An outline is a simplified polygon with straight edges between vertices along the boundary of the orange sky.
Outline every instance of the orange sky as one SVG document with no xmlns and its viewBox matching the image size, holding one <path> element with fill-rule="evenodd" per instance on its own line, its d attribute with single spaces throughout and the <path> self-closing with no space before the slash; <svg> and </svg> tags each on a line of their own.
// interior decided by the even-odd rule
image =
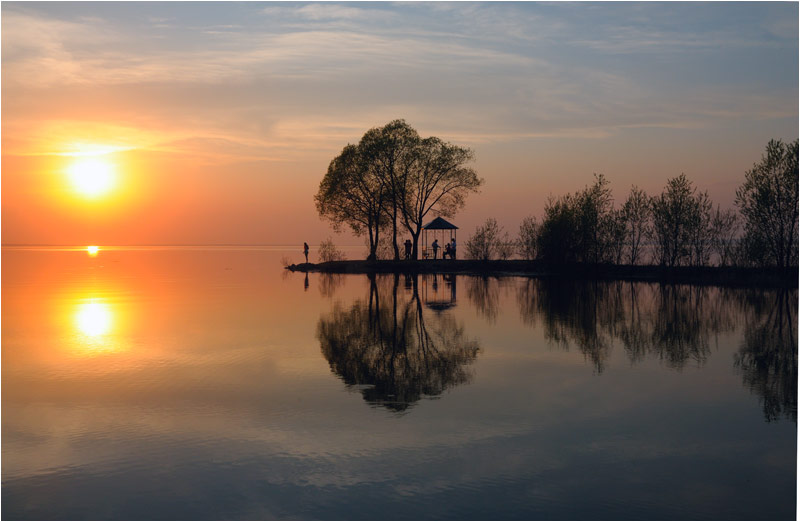
<svg viewBox="0 0 800 522">
<path fill-rule="evenodd" d="M 313 244 L 333 233 L 316 215 L 312 198 L 330 160 L 348 143 L 355 143 L 367 129 L 403 117 L 424 136 L 433 135 L 476 150 L 475 168 L 487 183 L 454 221 L 468 234 L 487 217 L 494 217 L 513 234 L 526 215 L 539 215 L 548 195 L 574 191 L 591 182 L 593 172 L 606 174 L 619 201 L 634 182 L 654 195 L 669 178 L 684 173 L 723 206 L 731 206 L 735 190 L 770 138 L 796 139 L 798 118 L 797 3 L 735 4 L 424 4 L 2 3 L 2 243 L 13 244 Z M 110 192 L 90 199 L 76 191 L 69 173 L 75 163 L 88 157 L 108 165 L 116 181 Z M 360 240 L 341 235 L 339 244 L 358 244 Z"/>
</svg>

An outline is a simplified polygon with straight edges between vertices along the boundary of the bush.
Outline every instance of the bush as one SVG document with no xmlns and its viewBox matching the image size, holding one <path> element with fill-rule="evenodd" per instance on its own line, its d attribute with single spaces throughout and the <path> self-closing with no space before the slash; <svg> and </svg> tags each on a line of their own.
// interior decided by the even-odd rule
<svg viewBox="0 0 800 522">
<path fill-rule="evenodd" d="M 346 259 L 342 251 L 339 250 L 335 245 L 331 237 L 329 237 L 320 243 L 319 252 L 319 257 L 321 262 L 338 261 Z"/>
<path fill-rule="evenodd" d="M 477 228 L 475 233 L 466 243 L 466 257 L 470 259 L 485 260 L 493 259 L 504 256 L 509 256 L 511 251 L 507 245 L 512 244 L 507 233 L 503 233 L 502 229 L 494 218 L 488 218 L 484 225 Z"/>
</svg>

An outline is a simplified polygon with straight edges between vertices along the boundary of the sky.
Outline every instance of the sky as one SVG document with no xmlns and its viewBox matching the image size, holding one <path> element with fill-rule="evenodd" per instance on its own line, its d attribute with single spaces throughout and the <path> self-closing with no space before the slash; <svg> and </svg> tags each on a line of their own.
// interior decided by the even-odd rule
<svg viewBox="0 0 800 522">
<path fill-rule="evenodd" d="M 315 244 L 331 235 L 341 246 L 362 244 L 349 234 L 336 235 L 316 213 L 313 198 L 330 162 L 348 143 L 356 143 L 367 130 L 402 117 L 423 136 L 434 136 L 475 150 L 473 166 L 486 183 L 453 220 L 465 239 L 490 216 L 514 236 L 525 216 L 540 216 L 548 198 L 584 188 L 600 172 L 608 178 L 619 206 L 634 183 L 652 195 L 660 193 L 668 179 L 683 173 L 723 208 L 733 206 L 735 191 L 771 139 L 795 140 L 798 136 L 798 6 L 797 2 L 630 3 L 425 3 L 7 2 L 2 7 L 2 244 L 141 245 L 164 244 Z"/>
</svg>

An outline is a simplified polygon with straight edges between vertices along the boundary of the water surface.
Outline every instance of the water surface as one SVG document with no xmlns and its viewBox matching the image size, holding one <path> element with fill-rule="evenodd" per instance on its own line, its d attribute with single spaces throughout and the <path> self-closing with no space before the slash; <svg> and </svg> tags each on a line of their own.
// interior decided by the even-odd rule
<svg viewBox="0 0 800 522">
<path fill-rule="evenodd" d="M 790 519 L 796 518 L 797 292 L 630 283 L 595 283 L 520 278 L 486 279 L 462 276 L 389 276 L 290 274 L 281 269 L 283 258 L 300 261 L 300 252 L 266 248 L 105 249 L 94 257 L 79 249 L 2 249 L 2 516 L 6 519 Z"/>
</svg>

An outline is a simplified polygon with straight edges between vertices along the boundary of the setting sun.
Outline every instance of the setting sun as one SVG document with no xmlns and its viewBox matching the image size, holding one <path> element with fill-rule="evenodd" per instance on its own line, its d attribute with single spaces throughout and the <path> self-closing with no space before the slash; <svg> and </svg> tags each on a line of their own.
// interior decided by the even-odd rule
<svg viewBox="0 0 800 522">
<path fill-rule="evenodd" d="M 82 195 L 91 198 L 98 197 L 104 195 L 113 189 L 116 182 L 114 167 L 111 163 L 106 160 L 96 157 L 77 159 L 67 170 L 73 188 Z"/>
<path fill-rule="evenodd" d="M 99 251 L 99 247 L 97 246 L 88 246 L 87 249 L 88 254 L 91 256 L 96 256 Z"/>
</svg>

